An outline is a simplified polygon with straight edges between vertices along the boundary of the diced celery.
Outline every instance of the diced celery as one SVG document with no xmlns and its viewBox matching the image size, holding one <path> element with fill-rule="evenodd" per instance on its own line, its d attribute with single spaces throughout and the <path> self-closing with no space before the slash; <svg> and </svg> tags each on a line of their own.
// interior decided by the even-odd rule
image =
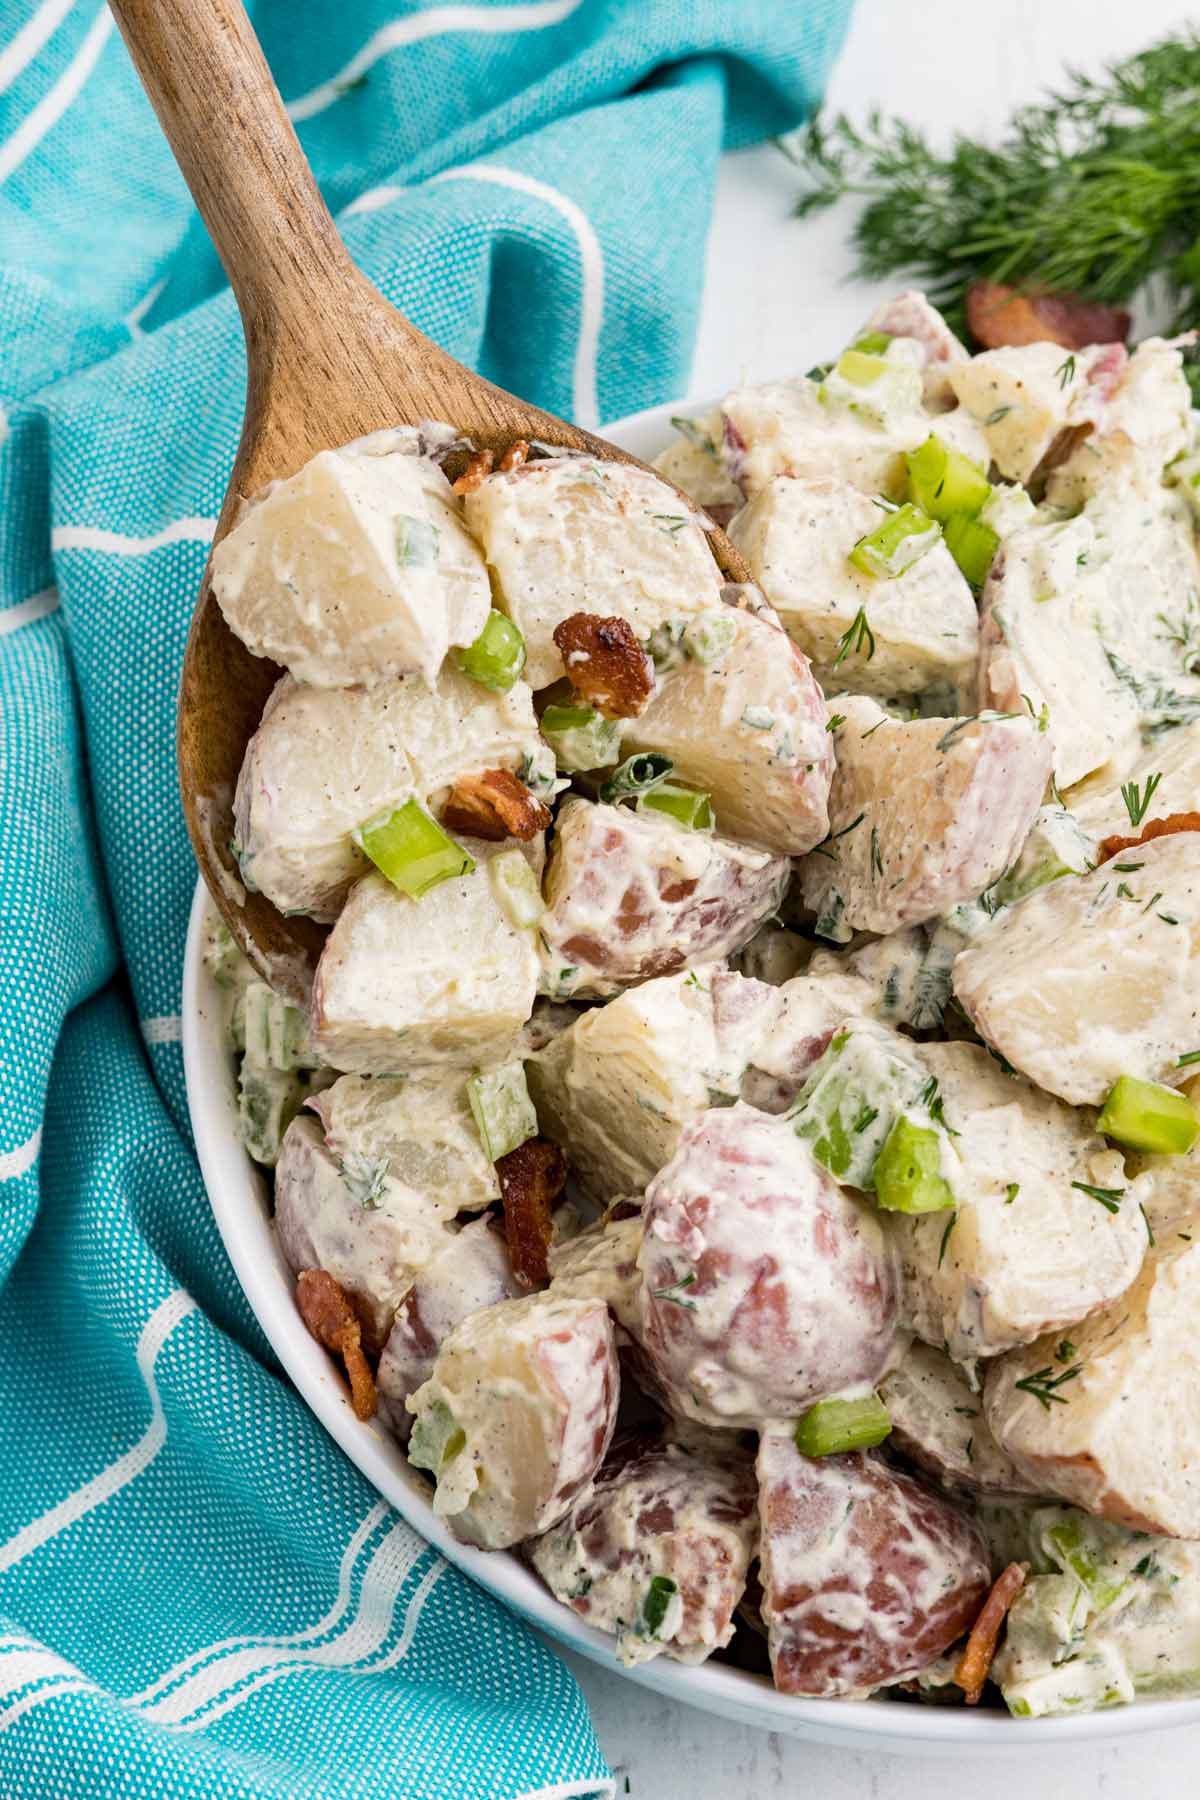
<svg viewBox="0 0 1200 1800">
<path fill-rule="evenodd" d="M 731 609 L 724 607 L 704 612 L 688 622 L 683 635 L 683 644 L 688 657 L 707 665 L 719 661 L 733 644 L 736 628 Z"/>
<path fill-rule="evenodd" d="M 655 811 L 666 815 L 687 829 L 708 832 L 715 828 L 710 796 L 706 793 L 693 791 L 669 782 L 665 782 L 641 794 L 637 802 L 637 811 Z"/>
<path fill-rule="evenodd" d="M 492 609 L 480 634 L 468 648 L 455 650 L 454 659 L 462 672 L 475 682 L 492 690 L 503 692 L 511 688 L 523 672 L 526 661 L 526 648 L 523 634 L 514 622 L 496 609 Z"/>
<path fill-rule="evenodd" d="M 438 560 L 440 535 L 437 527 L 431 521 L 400 513 L 396 518 L 396 548 L 399 565 L 404 568 L 425 568 L 435 566 Z"/>
<path fill-rule="evenodd" d="M 1096 861 L 1096 844 L 1079 825 L 1073 814 L 1057 804 L 1040 808 L 1016 862 L 989 891 L 1003 905 L 1014 904 L 1042 886 L 1067 875 L 1086 873 Z"/>
<path fill-rule="evenodd" d="M 247 1061 L 257 1066 L 283 1071 L 316 1067 L 319 1061 L 310 1046 L 307 1016 L 301 1009 L 291 1005 L 265 983 L 256 979 L 247 983 L 241 1005 L 241 1041 Z"/>
<path fill-rule="evenodd" d="M 214 981 L 221 987 L 236 987 L 247 972 L 248 965 L 228 928 L 214 910 L 205 920 L 203 961 Z"/>
<path fill-rule="evenodd" d="M 551 704 L 545 708 L 540 723 L 542 735 L 553 749 L 558 768 L 567 773 L 582 772 L 612 766 L 620 755 L 621 721 L 604 718 L 596 709 L 587 706 Z"/>
<path fill-rule="evenodd" d="M 888 372 L 888 364 L 883 356 L 864 351 L 857 346 L 842 353 L 835 365 L 835 371 L 843 380 L 856 387 L 870 386 Z"/>
<path fill-rule="evenodd" d="M 309 1089 L 298 1074 L 243 1060 L 239 1074 L 238 1114 L 240 1138 L 252 1159 L 269 1168 L 277 1162 L 284 1133 L 302 1106 Z"/>
<path fill-rule="evenodd" d="M 523 1065 L 518 1061 L 474 1074 L 466 1083 L 467 1098 L 485 1151 L 494 1163 L 538 1133 L 538 1119 L 528 1092 Z"/>
<path fill-rule="evenodd" d="M 665 782 L 675 767 L 671 759 L 659 752 L 645 752 L 632 755 L 619 765 L 600 789 L 600 799 L 609 802 L 645 793 Z"/>
<path fill-rule="evenodd" d="M 851 350 L 872 355 L 885 355 L 892 341 L 891 335 L 880 331 L 865 332 L 851 344 Z"/>
<path fill-rule="evenodd" d="M 789 1115 L 798 1136 L 811 1145 L 813 1157 L 843 1182 L 869 1191 L 877 1161 L 899 1112 L 917 1097 L 925 1080 L 924 1071 L 897 1053 L 882 1033 L 862 1028 L 838 1032 L 809 1074 Z"/>
<path fill-rule="evenodd" d="M 828 1399 L 818 1402 L 799 1419 L 793 1433 L 796 1446 L 803 1456 L 813 1458 L 873 1447 L 883 1442 L 891 1431 L 891 1420 L 887 1409 L 876 1394 L 852 1399 Z"/>
<path fill-rule="evenodd" d="M 1186 1095 L 1162 1085 L 1122 1075 L 1110 1090 L 1098 1119 L 1099 1131 L 1131 1149 L 1162 1154 L 1184 1154 L 1191 1148 L 1200 1132 L 1200 1116 Z"/>
<path fill-rule="evenodd" d="M 950 1209 L 956 1204 L 953 1192 L 941 1173 L 941 1141 L 936 1130 L 915 1124 L 909 1117 L 902 1115 L 897 1118 L 875 1165 L 874 1184 L 877 1202 L 881 1208 L 912 1214 Z"/>
<path fill-rule="evenodd" d="M 516 929 L 535 927 L 544 912 L 544 902 L 537 876 L 521 850 L 513 849 L 499 853 L 488 864 L 488 876 L 494 897 Z"/>
<path fill-rule="evenodd" d="M 466 1444 L 465 1433 L 444 1401 L 436 1400 L 419 1415 L 414 1423 L 408 1446 L 408 1459 L 414 1466 L 425 1469 L 437 1476 L 462 1452 Z"/>
<path fill-rule="evenodd" d="M 390 813 L 377 815 L 355 831 L 353 837 L 377 868 L 401 891 L 416 899 L 443 881 L 473 872 L 475 860 L 412 798 Z"/>
<path fill-rule="evenodd" d="M 944 526 L 944 534 L 947 547 L 965 578 L 974 590 L 981 588 L 991 567 L 1000 540 L 996 532 L 980 519 L 960 513 L 947 519 Z"/>
<path fill-rule="evenodd" d="M 960 513 L 973 519 L 990 497 L 991 487 L 982 470 L 967 457 L 947 444 L 934 433 L 918 449 L 905 453 L 912 500 L 931 518 L 943 522 Z"/>
<path fill-rule="evenodd" d="M 1078 1518 L 1069 1517 L 1046 1532 L 1048 1542 L 1063 1566 L 1071 1571 L 1086 1590 L 1092 1605 L 1100 1613 L 1111 1606 L 1127 1586 L 1127 1579 L 1115 1569 L 1111 1558 L 1102 1560 L 1104 1547 L 1097 1545 L 1095 1554 L 1084 1541 L 1084 1530 Z"/>
<path fill-rule="evenodd" d="M 861 538 L 848 554 L 849 563 L 863 573 L 876 579 L 894 579 L 903 574 L 936 544 L 941 534 L 940 526 L 910 502 L 889 513 L 875 530 Z"/>
</svg>

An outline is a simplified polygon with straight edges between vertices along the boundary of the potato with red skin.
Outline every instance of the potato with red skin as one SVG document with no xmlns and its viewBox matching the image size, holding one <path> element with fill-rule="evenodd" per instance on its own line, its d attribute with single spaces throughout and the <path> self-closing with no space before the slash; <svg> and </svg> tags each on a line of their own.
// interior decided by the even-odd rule
<svg viewBox="0 0 1200 1800">
<path fill-rule="evenodd" d="M 808 1458 L 801 1455 L 789 1434 L 765 1434 L 758 1453 L 762 1603 L 775 1686 L 784 1693 L 817 1697 L 863 1695 L 917 1673 L 968 1631 L 988 1594 L 991 1579 L 985 1543 L 973 1521 L 950 1501 L 869 1454 Z"/>
<path fill-rule="evenodd" d="M 897 1283 L 891 1255 L 874 1211 L 846 1191 L 815 1161 L 789 1121 L 740 1104 L 701 1113 L 684 1126 L 676 1154 L 647 1188 L 639 1264 L 643 1280 L 641 1341 L 659 1385 L 676 1416 L 714 1426 L 739 1427 L 794 1417 L 822 1398 L 877 1382 L 889 1366 L 896 1347 Z"/>
<path fill-rule="evenodd" d="M 704 832 L 687 830 L 663 814 L 589 802 L 574 795 L 561 804 L 544 885 L 547 907 L 540 926 L 554 969 L 571 968 L 571 978 L 558 977 L 557 994 L 605 998 L 629 984 L 732 955 L 778 907 L 790 878 L 790 859 Z"/>
<path fill-rule="evenodd" d="M 555 1525 L 596 1475 L 612 1437 L 618 1403 L 619 1379 L 612 1322 L 604 1302 L 537 1292 L 469 1313 L 441 1344 L 430 1378 L 405 1402 L 414 1422 L 409 1442 L 409 1459 L 437 1479 L 433 1508 L 460 1540 L 484 1549 L 508 1548 Z"/>
<path fill-rule="evenodd" d="M 529 1547 L 530 1560 L 554 1595 L 590 1624 L 616 1634 L 618 1659 L 630 1666 L 662 1653 L 688 1664 L 698 1664 L 733 1638 L 733 1615 L 742 1597 L 757 1536 L 756 1487 L 752 1464 L 734 1442 L 683 1446 L 642 1437 L 615 1443 L 592 1488 L 581 1496 L 566 1519 Z"/>
<path fill-rule="evenodd" d="M 459 1323 L 472 1312 L 522 1293 L 513 1273 L 503 1235 L 484 1217 L 465 1225 L 418 1275 L 397 1309 L 392 1327 L 380 1357 L 376 1377 L 380 1417 L 401 1443 L 407 1441 L 413 1423 L 404 1402 L 431 1375 L 440 1346 Z"/>
</svg>

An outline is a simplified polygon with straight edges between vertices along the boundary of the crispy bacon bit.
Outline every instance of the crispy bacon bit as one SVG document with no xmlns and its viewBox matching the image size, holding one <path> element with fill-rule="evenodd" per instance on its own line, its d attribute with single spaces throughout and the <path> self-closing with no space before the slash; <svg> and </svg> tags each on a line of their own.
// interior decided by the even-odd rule
<svg viewBox="0 0 1200 1800">
<path fill-rule="evenodd" d="M 451 790 L 442 812 L 442 822 L 448 829 L 490 841 L 501 841 L 511 836 L 528 842 L 551 823 L 551 812 L 508 770 L 490 770 L 478 775 L 460 777 Z"/>
<path fill-rule="evenodd" d="M 504 453 L 498 466 L 501 473 L 512 472 L 522 467 L 528 459 L 530 452 L 530 444 L 524 439 L 513 442 Z"/>
<path fill-rule="evenodd" d="M 985 350 L 1049 341 L 1075 351 L 1099 343 L 1121 342 L 1128 336 L 1131 315 L 1126 310 L 1088 301 L 1077 294 L 1023 293 L 1010 286 L 984 281 L 971 284 L 966 297 L 967 320 L 972 335 Z"/>
<path fill-rule="evenodd" d="M 628 621 L 620 617 L 605 617 L 579 612 L 562 621 L 553 631 L 554 642 L 561 652 L 572 686 L 607 718 L 634 718 L 643 710 L 654 689 L 653 662 L 639 644 Z"/>
<path fill-rule="evenodd" d="M 473 452 L 464 471 L 453 484 L 453 492 L 457 495 L 464 495 L 475 490 L 492 470 L 494 462 L 494 453 L 489 447 Z"/>
<path fill-rule="evenodd" d="M 1099 847 L 1099 859 L 1102 863 L 1125 851 L 1137 848 L 1155 838 L 1189 832 L 1200 832 L 1200 812 L 1191 811 L 1171 814 L 1165 818 L 1149 820 L 1138 836 L 1126 836 L 1114 835 L 1104 838 Z"/>
<path fill-rule="evenodd" d="M 506 1237 L 514 1274 L 522 1287 L 531 1287 L 549 1279 L 548 1252 L 553 1236 L 551 1210 L 566 1181 L 566 1163 L 560 1148 L 546 1140 L 530 1139 L 495 1163 L 502 1190 Z"/>
<path fill-rule="evenodd" d="M 326 1348 L 341 1358 L 350 1384 L 352 1405 L 356 1417 L 364 1422 L 373 1417 L 378 1407 L 375 1380 L 362 1348 L 361 1327 L 350 1300 L 338 1282 L 323 1269 L 302 1270 L 297 1278 L 296 1303 L 302 1319 L 311 1335 Z"/>
<path fill-rule="evenodd" d="M 956 1666 L 953 1679 L 965 1692 L 966 1705 L 971 1706 L 978 1703 L 988 1676 L 1001 1630 L 1010 1607 L 1023 1586 L 1029 1571 L 1028 1563 L 1010 1563 L 995 1582 L 970 1632 L 966 1645 Z"/>
</svg>

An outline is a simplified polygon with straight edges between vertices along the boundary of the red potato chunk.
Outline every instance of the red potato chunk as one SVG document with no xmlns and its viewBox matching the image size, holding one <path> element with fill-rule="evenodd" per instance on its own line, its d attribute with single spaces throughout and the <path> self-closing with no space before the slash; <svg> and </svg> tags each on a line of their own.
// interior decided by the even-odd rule
<svg viewBox="0 0 1200 1800">
<path fill-rule="evenodd" d="M 639 1259 L 643 1282 L 642 1342 L 658 1384 L 678 1417 L 735 1428 L 794 1417 L 823 1397 L 877 1381 L 889 1365 L 896 1339 L 897 1289 L 893 1263 L 874 1213 L 843 1189 L 814 1160 L 788 1121 L 739 1104 L 702 1113 L 684 1126 L 675 1156 L 648 1186 L 644 1213 L 645 1233 Z"/>
<path fill-rule="evenodd" d="M 418 1276 L 399 1306 L 377 1367 L 379 1414 L 394 1436 L 406 1443 L 413 1423 L 405 1402 L 432 1374 L 438 1351 L 453 1329 L 469 1314 L 521 1293 L 511 1266 L 503 1237 L 482 1217 L 465 1226 Z"/>
<path fill-rule="evenodd" d="M 991 1577 L 985 1543 L 975 1524 L 951 1502 L 874 1457 L 862 1454 L 807 1460 L 787 1435 L 767 1434 L 761 1441 L 758 1457 L 762 1605 L 775 1684 L 781 1692 L 816 1697 L 862 1695 L 915 1674 L 969 1630 L 987 1596 Z"/>
<path fill-rule="evenodd" d="M 733 1615 L 742 1597 L 757 1536 L 756 1489 L 752 1463 L 731 1445 L 727 1452 L 633 1439 L 614 1446 L 595 1483 L 560 1524 L 529 1547 L 530 1560 L 554 1595 L 591 1625 L 616 1634 L 618 1659 L 630 1666 L 664 1653 L 678 1661 L 698 1664 L 733 1638 Z"/>
<path fill-rule="evenodd" d="M 660 814 L 592 803 L 573 795 L 561 805 L 545 883 L 547 910 L 540 927 L 554 967 L 572 969 L 565 988 L 573 995 L 604 998 L 623 986 L 732 955 L 779 906 L 791 875 L 789 859 L 702 832 L 689 831 Z"/>
<path fill-rule="evenodd" d="M 388 1175 L 386 1162 L 359 1167 L 347 1159 L 341 1165 L 325 1145 L 317 1121 L 303 1116 L 294 1119 L 286 1132 L 275 1174 L 275 1226 L 280 1249 L 292 1271 L 325 1270 L 349 1297 L 363 1326 L 364 1345 L 374 1353 L 387 1338 L 398 1308 L 416 1276 L 449 1241 L 452 1227 L 439 1200 Z"/>
<path fill-rule="evenodd" d="M 430 1377 L 406 1402 L 415 1420 L 409 1442 L 409 1459 L 437 1479 L 433 1509 L 462 1541 L 487 1549 L 508 1548 L 557 1524 L 596 1474 L 611 1440 L 618 1402 L 619 1377 L 612 1323 L 603 1302 L 536 1293 L 470 1313 L 443 1342 Z"/>
</svg>

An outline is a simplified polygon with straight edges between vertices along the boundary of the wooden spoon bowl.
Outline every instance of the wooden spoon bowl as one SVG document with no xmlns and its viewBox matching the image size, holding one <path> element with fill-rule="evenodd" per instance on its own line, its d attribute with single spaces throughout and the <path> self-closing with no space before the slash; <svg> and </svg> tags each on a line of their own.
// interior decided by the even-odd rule
<svg viewBox="0 0 1200 1800">
<path fill-rule="evenodd" d="M 532 438 L 626 464 L 637 462 L 618 448 L 515 397 L 469 371 L 422 334 L 373 287 L 352 262 L 314 181 L 240 0 L 110 0 L 111 9 L 225 267 L 240 308 L 247 347 L 247 393 L 243 431 L 213 542 L 231 530 L 243 499 L 294 473 L 316 453 L 385 427 L 443 420 L 497 456 L 517 438 Z M 281 670 L 250 653 L 227 627 L 205 571 L 185 651 L 178 709 L 179 776 L 188 831 L 205 881 L 234 937 L 267 981 L 304 1003 L 326 929 L 308 918 L 282 915 L 263 895 L 246 893 L 230 852 L 233 795 L 246 747 Z M 746 568 L 722 532 L 711 533 L 716 560 L 730 580 L 747 580 Z"/>
</svg>

